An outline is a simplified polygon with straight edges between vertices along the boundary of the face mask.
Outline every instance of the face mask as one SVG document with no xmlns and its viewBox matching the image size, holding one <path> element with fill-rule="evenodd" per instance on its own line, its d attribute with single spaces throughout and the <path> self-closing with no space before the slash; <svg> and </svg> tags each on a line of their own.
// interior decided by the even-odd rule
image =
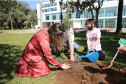
<svg viewBox="0 0 126 84">
<path fill-rule="evenodd" d="M 88 30 L 92 30 L 93 28 L 93 26 L 89 27 L 88 26 Z"/>
</svg>

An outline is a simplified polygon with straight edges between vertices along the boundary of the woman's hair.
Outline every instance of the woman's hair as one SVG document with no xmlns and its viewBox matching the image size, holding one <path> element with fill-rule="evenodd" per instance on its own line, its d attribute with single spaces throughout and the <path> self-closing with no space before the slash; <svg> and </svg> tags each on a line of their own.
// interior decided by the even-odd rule
<svg viewBox="0 0 126 84">
<path fill-rule="evenodd" d="M 94 23 L 94 19 L 88 19 L 87 21 L 86 19 L 85 25 L 92 24 Z"/>
<path fill-rule="evenodd" d="M 62 49 L 64 45 L 63 36 L 63 32 L 65 32 L 64 27 L 64 25 L 59 23 L 56 23 L 52 25 L 48 28 L 49 37 L 50 43 L 51 44 L 55 45 L 54 46 L 54 51 L 56 51 L 56 46 L 60 52 L 61 50 Z"/>
</svg>

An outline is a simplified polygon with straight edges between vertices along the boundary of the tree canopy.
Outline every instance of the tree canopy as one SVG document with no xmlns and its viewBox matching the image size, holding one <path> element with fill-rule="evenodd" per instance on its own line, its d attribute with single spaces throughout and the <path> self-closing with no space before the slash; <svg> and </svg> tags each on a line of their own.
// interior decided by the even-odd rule
<svg viewBox="0 0 126 84">
<path fill-rule="evenodd" d="M 11 30 L 15 29 L 24 28 L 25 24 L 25 21 L 29 22 L 28 23 L 28 27 L 30 27 L 37 24 L 37 18 L 36 14 L 37 15 L 35 11 L 29 8 L 29 5 L 25 2 L 13 0 L 0 0 L 0 14 L 1 12 L 0 17 L 0 23 L 1 21 L 0 25 L 0 29 L 11 29 Z"/>
</svg>

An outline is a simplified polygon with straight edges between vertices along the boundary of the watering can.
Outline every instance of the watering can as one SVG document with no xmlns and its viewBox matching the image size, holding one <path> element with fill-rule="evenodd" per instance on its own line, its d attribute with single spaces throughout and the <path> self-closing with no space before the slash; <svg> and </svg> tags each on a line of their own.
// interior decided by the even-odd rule
<svg viewBox="0 0 126 84">
<path fill-rule="evenodd" d="M 78 61 L 79 60 L 83 58 L 85 58 L 90 59 L 88 60 L 92 63 L 96 61 L 97 61 L 98 57 L 99 59 L 99 54 L 95 48 L 92 52 L 89 52 L 89 50 L 87 51 L 87 55 L 83 56 L 77 56 Z"/>
</svg>

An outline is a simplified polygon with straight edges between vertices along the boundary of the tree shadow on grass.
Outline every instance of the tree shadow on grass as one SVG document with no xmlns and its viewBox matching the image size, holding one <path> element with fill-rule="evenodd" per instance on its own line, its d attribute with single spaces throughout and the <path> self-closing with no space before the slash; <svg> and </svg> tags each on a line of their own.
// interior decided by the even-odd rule
<svg viewBox="0 0 126 84">
<path fill-rule="evenodd" d="M 15 46 L 7 44 L 0 44 L 0 83 L 2 84 L 6 83 L 14 78 L 15 77 L 11 74 L 14 72 L 14 69 L 19 60 L 19 58 L 22 54 L 23 50 L 22 51 L 21 47 L 17 46 Z"/>
</svg>

